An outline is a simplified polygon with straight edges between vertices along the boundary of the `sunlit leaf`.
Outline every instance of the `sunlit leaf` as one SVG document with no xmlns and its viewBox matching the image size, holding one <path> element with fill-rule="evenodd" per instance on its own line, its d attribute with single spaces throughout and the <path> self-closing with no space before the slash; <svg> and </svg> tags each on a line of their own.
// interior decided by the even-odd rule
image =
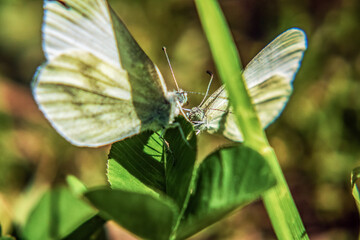
<svg viewBox="0 0 360 240">
<path fill-rule="evenodd" d="M 358 209 L 360 214 L 360 192 L 359 188 L 360 180 L 360 167 L 356 167 L 358 168 L 353 169 L 351 176 L 351 180 L 352 192 L 354 198 Z"/>
<path fill-rule="evenodd" d="M 72 175 L 68 175 L 66 178 L 66 180 L 72 192 L 73 193 L 78 196 L 83 194 L 87 189 L 87 188 L 84 183 L 82 183 L 79 179 Z"/>
<path fill-rule="evenodd" d="M 23 234 L 26 239 L 59 239 L 66 236 L 82 224 L 91 218 L 96 214 L 96 211 L 87 204 L 73 195 L 67 188 L 57 188 L 48 191 L 45 193 L 33 210 L 23 230 Z"/>
<path fill-rule="evenodd" d="M 160 200 L 152 196 L 133 192 L 125 191 L 118 189 L 97 189 L 87 192 L 85 195 L 96 208 L 99 209 L 100 213 L 104 218 L 111 219 L 135 234 L 143 238 L 157 240 L 168 239 L 171 233 L 174 224 L 178 215 L 177 207 L 173 201 L 164 197 Z"/>
<path fill-rule="evenodd" d="M 275 184 L 275 180 L 268 165 L 260 154 L 250 148 L 241 145 L 236 147 L 222 149 L 208 156 L 201 164 L 198 169 L 196 184 L 196 188 L 192 194 L 181 225 L 179 231 L 179 236 L 186 237 L 191 235 L 219 220 L 231 212 L 243 206 L 260 197 L 261 194 Z"/>
<path fill-rule="evenodd" d="M 104 224 L 106 221 L 102 218 L 97 215 L 85 222 L 69 235 L 63 240 L 87 240 L 89 239 L 94 240 L 101 240 L 106 239 L 106 234 L 104 226 Z"/>
<path fill-rule="evenodd" d="M 191 179 L 196 156 L 196 137 L 192 133 L 192 125 L 182 118 L 178 118 L 176 123 L 173 128 L 168 129 L 164 137 L 160 137 L 160 133 L 149 134 L 151 133 L 144 133 L 114 144 L 113 144 L 109 155 L 108 168 L 108 179 L 113 189 L 119 189 L 141 193 L 145 193 L 156 196 L 161 192 L 171 197 L 178 203 L 180 208 L 185 200 Z M 185 138 L 189 135 L 188 139 Z"/>
<path fill-rule="evenodd" d="M 148 192 L 152 189 L 163 191 L 165 190 L 164 169 L 163 163 L 161 162 L 162 154 L 162 142 L 156 134 L 152 134 L 149 132 L 144 133 L 113 144 L 110 151 L 108 165 L 108 179 L 113 189 L 120 189 L 138 192 Z M 154 149 L 154 153 L 149 154 L 149 149 Z"/>
</svg>

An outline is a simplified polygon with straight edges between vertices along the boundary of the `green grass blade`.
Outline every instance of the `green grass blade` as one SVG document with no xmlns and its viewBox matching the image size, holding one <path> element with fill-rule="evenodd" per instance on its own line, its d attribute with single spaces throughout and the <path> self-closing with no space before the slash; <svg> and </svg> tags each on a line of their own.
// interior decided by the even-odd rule
<svg viewBox="0 0 360 240">
<path fill-rule="evenodd" d="M 275 231 L 279 239 L 308 239 L 306 232 L 278 162 L 275 154 L 268 142 L 265 134 L 258 119 L 242 78 L 242 71 L 241 62 L 224 17 L 220 8 L 216 0 L 196 0 L 195 3 L 214 58 L 215 63 L 221 78 L 227 86 L 227 91 L 237 119 L 238 125 L 242 132 L 244 137 L 244 144 L 251 147 L 263 155 L 271 167 L 278 184 L 263 195 L 263 199 Z"/>
<path fill-rule="evenodd" d="M 248 145 L 264 145 L 267 141 L 262 128 L 259 122 L 253 106 L 247 92 L 245 84 L 243 80 L 242 73 L 241 61 L 224 17 L 216 1 L 214 0 L 197 0 L 196 3 L 202 24 L 206 34 L 217 69 L 221 78 L 227 86 L 227 91 L 233 107 L 237 120 L 239 128 L 240 128 L 244 138 Z"/>
</svg>

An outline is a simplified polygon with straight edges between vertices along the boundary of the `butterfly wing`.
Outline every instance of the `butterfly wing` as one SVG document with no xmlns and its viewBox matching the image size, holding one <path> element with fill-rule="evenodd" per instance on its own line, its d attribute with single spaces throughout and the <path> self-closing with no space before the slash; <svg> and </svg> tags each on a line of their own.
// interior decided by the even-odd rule
<svg viewBox="0 0 360 240">
<path fill-rule="evenodd" d="M 254 58 L 247 66 L 243 74 L 246 80 L 250 95 L 257 111 L 261 122 L 264 128 L 273 122 L 280 114 L 284 108 L 292 92 L 292 83 L 299 68 L 305 51 L 307 47 L 306 36 L 302 30 L 294 28 L 286 31 L 276 38 L 259 53 Z"/>
<path fill-rule="evenodd" d="M 104 0 L 45 0 L 44 6 L 45 10 L 43 29 L 43 48 L 48 62 L 38 69 L 33 86 L 34 97 L 44 114 L 59 133 L 72 143 L 79 146 L 101 146 L 124 138 L 148 129 L 156 130 L 167 125 L 172 119 L 172 109 L 174 104 L 168 95 L 164 81 L 158 69 L 151 61 L 134 40 L 122 22 Z M 120 121 L 115 121 L 115 117 Z"/>
<path fill-rule="evenodd" d="M 35 98 L 38 103 L 40 108 L 53 126 L 62 136 L 73 144 L 79 146 L 95 146 L 104 145 L 125 137 L 133 135 L 140 132 L 141 122 L 137 116 L 135 109 L 132 107 L 131 86 L 129 82 L 125 81 L 127 73 L 116 68 L 112 65 L 100 60 L 96 56 L 84 51 L 71 51 L 54 58 L 47 64 L 39 70 Z"/>
<path fill-rule="evenodd" d="M 123 68 L 121 65 L 113 26 L 111 17 L 107 3 L 103 0 L 44 0 L 44 23 L 42 27 L 43 39 L 43 50 L 48 61 L 67 51 L 76 49 L 90 52 L 102 60 L 112 64 L 119 68 Z"/>
<path fill-rule="evenodd" d="M 304 32 L 298 29 L 290 29 L 281 34 L 268 45 L 258 54 L 254 58 L 248 65 L 244 71 L 243 75 L 248 87 L 250 95 L 263 127 L 266 127 L 277 118 L 285 106 L 292 91 L 292 82 L 299 67 L 306 47 L 306 38 Z M 210 132 L 217 132 L 234 141 L 243 141 L 242 135 L 236 124 L 235 116 L 232 114 L 232 110 L 227 99 L 227 94 L 223 86 L 213 93 L 201 108 L 205 111 L 204 128 Z"/>
</svg>

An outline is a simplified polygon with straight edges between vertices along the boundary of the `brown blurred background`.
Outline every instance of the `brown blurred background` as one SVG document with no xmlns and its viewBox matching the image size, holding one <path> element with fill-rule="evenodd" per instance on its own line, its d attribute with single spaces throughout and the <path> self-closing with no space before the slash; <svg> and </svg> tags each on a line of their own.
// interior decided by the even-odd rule
<svg viewBox="0 0 360 240">
<path fill-rule="evenodd" d="M 350 179 L 351 170 L 360 164 L 360 0 L 307 0 L 301 1 L 269 0 L 221 0 L 220 4 L 228 21 L 244 65 L 250 61 L 254 55 L 281 32 L 292 27 L 302 28 L 308 35 L 308 49 L 294 84 L 294 93 L 281 117 L 267 129 L 268 137 L 278 156 L 294 198 L 311 239 L 358 239 L 359 216 L 351 194 Z M 106 174 L 107 147 L 99 149 L 76 148 L 60 137 L 39 112 L 31 94 L 30 83 L 35 70 L 44 60 L 41 44 L 42 0 L 0 0 L 0 221 L 4 232 L 12 232 L 12 222 L 23 223 L 30 208 L 45 188 L 63 183 L 66 174 L 75 174 L 89 186 L 106 185 Z M 208 46 L 201 27 L 193 1 L 187 0 L 114 0 L 110 2 L 144 50 L 160 68 L 170 89 L 175 88 L 161 47 L 166 45 L 177 78 L 182 89 L 204 93 L 209 78 L 205 71 L 210 70 L 216 73 Z M 276 239 L 262 204 L 259 200 L 192 238 L 197 240 L 238 239 Z M 214 149 L 227 142 L 220 137 L 204 135 L 199 136 L 199 159 L 203 158 Z M 196 106 L 201 100 L 201 95 L 189 95 L 190 106 Z M 211 88 L 211 92 L 221 85 L 220 80 L 216 76 L 216 82 Z M 122 234 L 112 239 L 131 239 Z M 117 230 L 111 225 L 112 232 Z"/>
</svg>

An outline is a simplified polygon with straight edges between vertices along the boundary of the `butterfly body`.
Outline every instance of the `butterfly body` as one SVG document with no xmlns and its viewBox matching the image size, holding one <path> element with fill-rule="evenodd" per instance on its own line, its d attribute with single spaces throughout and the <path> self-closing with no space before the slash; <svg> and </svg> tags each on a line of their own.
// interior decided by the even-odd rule
<svg viewBox="0 0 360 240">
<path fill-rule="evenodd" d="M 52 125 L 62 136 L 74 145 L 81 146 L 95 147 L 105 145 L 148 130 L 156 131 L 169 126 L 180 112 L 181 106 L 187 101 L 186 94 L 181 91 L 169 92 L 158 68 L 149 58 L 135 41 L 123 23 L 116 15 L 105 0 L 45 0 L 44 2 L 43 47 L 47 61 L 37 71 L 34 78 L 33 93 L 35 99 L 41 110 Z"/>
<path fill-rule="evenodd" d="M 248 64 L 243 73 L 243 77 L 245 81 L 253 104 L 263 127 L 265 128 L 273 122 L 280 114 L 284 108 L 292 92 L 292 82 L 298 69 L 299 69 L 303 54 L 306 49 L 306 38 L 304 32 L 299 29 L 294 28 L 286 31 L 280 35 L 268 45 Z M 238 127 L 230 104 L 229 103 L 228 96 L 224 85 L 217 90 L 203 103 L 199 106 L 191 109 L 188 115 L 189 120 L 193 123 L 194 127 L 197 132 L 206 131 L 210 133 L 216 133 L 221 134 L 233 141 L 243 141 L 241 131 Z"/>
</svg>

